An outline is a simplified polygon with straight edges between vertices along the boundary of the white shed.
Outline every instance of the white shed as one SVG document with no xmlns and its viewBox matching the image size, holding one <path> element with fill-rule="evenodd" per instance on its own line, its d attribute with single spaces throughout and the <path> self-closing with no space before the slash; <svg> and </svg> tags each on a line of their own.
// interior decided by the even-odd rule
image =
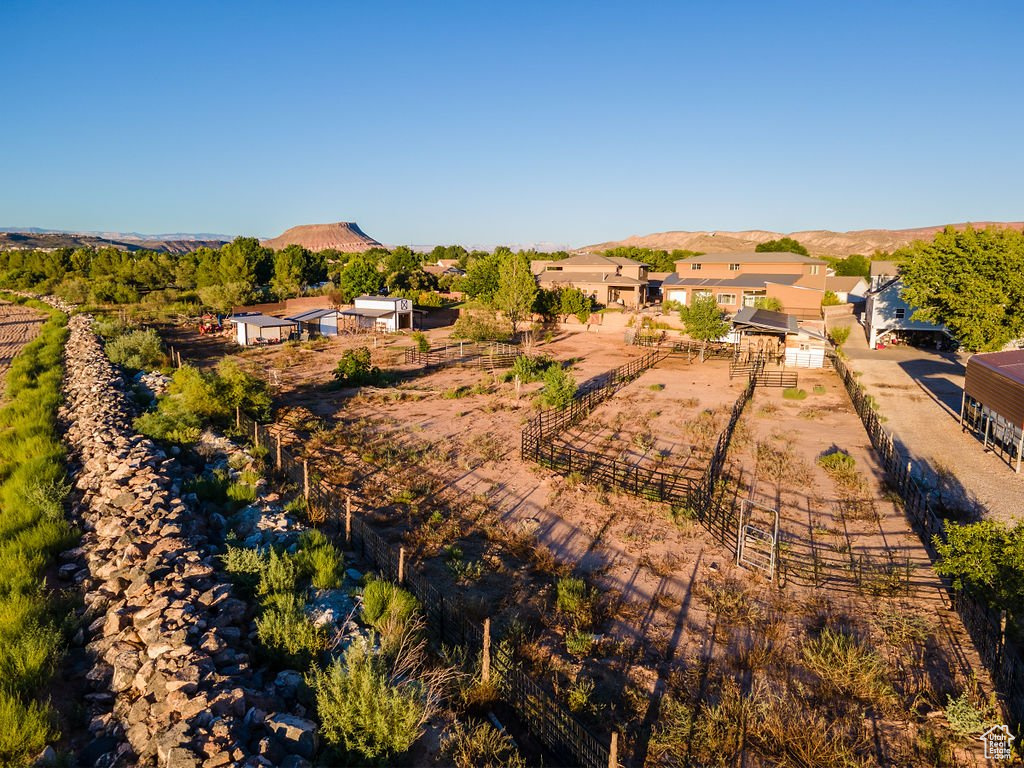
<svg viewBox="0 0 1024 768">
<path fill-rule="evenodd" d="M 243 346 L 256 344 L 277 343 L 287 339 L 293 331 L 297 329 L 297 323 L 291 320 L 274 317 L 257 312 L 233 315 L 227 318 L 227 322 L 235 324 L 237 342 Z"/>
<path fill-rule="evenodd" d="M 384 332 L 394 332 L 405 329 L 413 329 L 414 325 L 413 319 L 414 315 L 413 303 L 410 299 L 363 295 L 355 299 L 353 308 L 339 311 L 339 317 L 355 324 L 359 328 Z"/>
<path fill-rule="evenodd" d="M 311 310 L 290 316 L 286 319 L 293 321 L 299 325 L 300 330 L 323 336 L 337 336 L 339 327 L 339 313 L 337 309 L 320 308 Z"/>
</svg>

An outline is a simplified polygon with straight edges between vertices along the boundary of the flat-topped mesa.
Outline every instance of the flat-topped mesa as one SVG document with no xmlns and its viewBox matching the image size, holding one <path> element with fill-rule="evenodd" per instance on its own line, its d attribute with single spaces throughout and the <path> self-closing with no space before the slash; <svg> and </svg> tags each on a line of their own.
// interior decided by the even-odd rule
<svg viewBox="0 0 1024 768">
<path fill-rule="evenodd" d="M 337 222 L 337 223 L 302 225 L 290 228 L 278 237 L 262 241 L 262 245 L 279 250 L 291 245 L 300 245 L 313 252 L 331 249 L 344 252 L 356 252 L 363 251 L 376 247 L 381 247 L 381 243 L 365 234 L 355 222 Z"/>
</svg>

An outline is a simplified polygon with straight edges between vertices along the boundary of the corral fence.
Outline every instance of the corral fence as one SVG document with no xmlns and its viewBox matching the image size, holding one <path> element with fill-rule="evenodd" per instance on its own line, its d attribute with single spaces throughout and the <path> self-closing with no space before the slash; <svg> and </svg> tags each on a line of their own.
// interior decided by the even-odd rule
<svg viewBox="0 0 1024 768">
<path fill-rule="evenodd" d="M 705 343 L 684 339 L 670 341 L 665 331 L 640 331 L 635 333 L 632 338 L 632 344 L 638 346 L 659 348 L 677 356 L 685 356 L 691 361 L 696 358 L 700 358 L 702 353 L 705 360 L 714 359 L 736 359 L 739 348 L 735 343 L 713 341 Z"/>
<path fill-rule="evenodd" d="M 515 345 L 500 343 L 483 344 L 472 342 L 461 342 L 423 351 L 415 347 L 406 348 L 404 354 L 404 363 L 422 365 L 426 367 L 441 367 L 459 365 L 474 367 L 488 370 L 513 366 L 515 359 L 524 354 L 521 348 Z"/>
<path fill-rule="evenodd" d="M 529 731 L 560 759 L 585 768 L 608 768 L 617 765 L 617 734 L 613 733 L 609 744 L 599 740 L 564 706 L 535 681 L 515 658 L 514 650 L 506 643 L 491 644 L 492 635 L 489 619 L 481 623 L 469 617 L 461 597 L 445 594 L 410 560 L 401 544 L 385 540 L 355 508 L 355 496 L 335 487 L 311 473 L 308 463 L 291 452 L 275 432 L 238 411 L 236 415 L 236 430 L 268 450 L 268 458 L 285 475 L 302 489 L 311 514 L 330 524 L 348 549 L 358 552 L 385 577 L 405 586 L 422 604 L 430 638 L 437 644 L 462 645 L 471 655 L 481 654 L 484 667 L 496 682 L 501 698 L 514 709 Z"/>
<path fill-rule="evenodd" d="M 829 355 L 832 365 L 841 379 L 892 484 L 902 499 L 906 512 L 932 559 L 937 556 L 934 539 L 947 540 L 943 519 L 935 510 L 929 491 L 915 478 L 914 463 L 896 444 L 892 436 L 886 432 L 870 398 L 842 359 L 833 353 Z M 1019 728 L 1024 721 L 1024 659 L 1018 646 L 1006 636 L 1007 616 L 991 608 L 969 590 L 957 589 L 944 578 L 950 594 L 952 607 L 957 611 L 993 681 L 1005 699 L 1014 727 Z M 919 469 L 919 473 L 931 470 Z"/>
</svg>

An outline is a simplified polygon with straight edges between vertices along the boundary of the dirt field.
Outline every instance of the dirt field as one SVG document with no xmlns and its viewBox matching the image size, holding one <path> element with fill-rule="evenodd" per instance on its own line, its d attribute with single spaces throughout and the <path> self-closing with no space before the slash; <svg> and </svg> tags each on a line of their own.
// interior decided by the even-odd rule
<svg viewBox="0 0 1024 768">
<path fill-rule="evenodd" d="M 914 460 L 921 475 L 938 475 L 937 491 L 940 499 L 949 505 L 978 510 L 982 515 L 1010 523 L 1024 516 L 1024 473 L 1019 475 L 971 434 L 963 432 L 959 425 L 959 413 L 964 382 L 964 356 L 905 347 L 893 347 L 882 350 L 868 350 L 860 326 L 854 325 L 846 348 L 852 370 L 861 373 L 861 382 L 878 403 L 879 414 L 886 418 L 886 427 Z"/>
<path fill-rule="evenodd" d="M 947 609 L 923 548 L 889 495 L 865 434 L 834 372 L 800 372 L 806 400 L 785 400 L 778 389 L 758 389 L 734 436 L 727 481 L 733 494 L 779 510 L 783 556 L 804 563 L 803 570 L 784 571 L 774 588 L 759 573 L 735 567 L 733 553 L 676 510 L 549 472 L 519 459 L 521 427 L 537 412 L 531 396 L 541 385 L 526 385 L 518 392 L 498 374 L 461 367 L 422 372 L 397 363 L 409 339 L 358 337 L 301 345 L 244 350 L 238 358 L 273 381 L 289 439 L 304 446 L 315 472 L 355 492 L 359 507 L 391 541 L 401 541 L 443 589 L 462 592 L 472 613 L 493 617 L 504 627 L 528 627 L 520 645 L 538 677 L 564 693 L 589 680 L 596 685 L 580 716 L 604 732 L 614 722 L 624 733 L 623 753 L 637 766 L 661 748 L 648 729 L 660 720 L 649 693 L 660 688 L 674 698 L 716 696 L 748 661 L 751 647 L 770 642 L 764 667 L 750 667 L 743 678 L 785 692 L 801 651 L 823 626 L 846 626 L 889 655 L 903 698 L 936 707 L 963 689 L 980 665 L 956 615 Z M 572 438 L 599 452 L 642 464 L 701 474 L 706 464 L 704 445 L 715 440 L 743 383 L 729 381 L 727 364 L 669 360 L 630 383 L 575 428 Z M 536 349 L 568 364 L 579 383 L 643 353 L 611 335 L 563 333 Z M 595 587 L 594 650 L 582 656 L 566 650 L 574 627 L 554 607 L 553 584 L 568 572 L 586 576 Z M 401 374 L 391 387 L 348 390 L 325 387 L 344 349 L 370 344 L 376 364 Z M 917 726 L 904 714 L 873 752 L 878 760 L 915 760 Z M 923 639 L 912 647 L 889 643 L 887 616 L 921 617 Z M 817 464 L 818 457 L 837 448 L 852 456 L 857 475 L 839 483 Z M 859 728 L 863 718 L 854 707 L 830 715 Z M 753 521 L 766 526 L 770 520 L 757 512 Z M 692 674 L 706 680 L 694 689 Z"/>
<path fill-rule="evenodd" d="M 45 319 L 43 315 L 35 310 L 15 304 L 0 301 L 0 388 L 6 376 L 6 373 L 11 361 L 21 348 L 37 335 Z"/>
</svg>

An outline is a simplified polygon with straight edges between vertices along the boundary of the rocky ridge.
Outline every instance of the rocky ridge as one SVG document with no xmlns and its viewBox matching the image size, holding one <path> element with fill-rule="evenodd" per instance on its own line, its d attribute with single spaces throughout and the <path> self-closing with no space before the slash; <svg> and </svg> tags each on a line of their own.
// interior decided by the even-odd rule
<svg viewBox="0 0 1024 768">
<path fill-rule="evenodd" d="M 242 649 L 249 634 L 251 606 L 236 597 L 218 569 L 206 521 L 193 512 L 178 464 L 148 439 L 134 433 L 123 381 L 106 357 L 91 328 L 92 318 L 80 314 L 69 319 L 70 338 L 66 346 L 65 402 L 59 413 L 72 454 L 73 518 L 83 531 L 81 546 L 62 555 L 61 577 L 78 583 L 83 595 L 86 650 L 94 663 L 87 676 L 92 692 L 84 697 L 90 716 L 89 731 L 102 748 L 93 765 L 154 765 L 178 768 L 213 768 L 230 765 L 306 766 L 316 747 L 315 724 L 305 719 L 300 704 L 289 712 L 286 699 L 275 695 Z"/>
</svg>

